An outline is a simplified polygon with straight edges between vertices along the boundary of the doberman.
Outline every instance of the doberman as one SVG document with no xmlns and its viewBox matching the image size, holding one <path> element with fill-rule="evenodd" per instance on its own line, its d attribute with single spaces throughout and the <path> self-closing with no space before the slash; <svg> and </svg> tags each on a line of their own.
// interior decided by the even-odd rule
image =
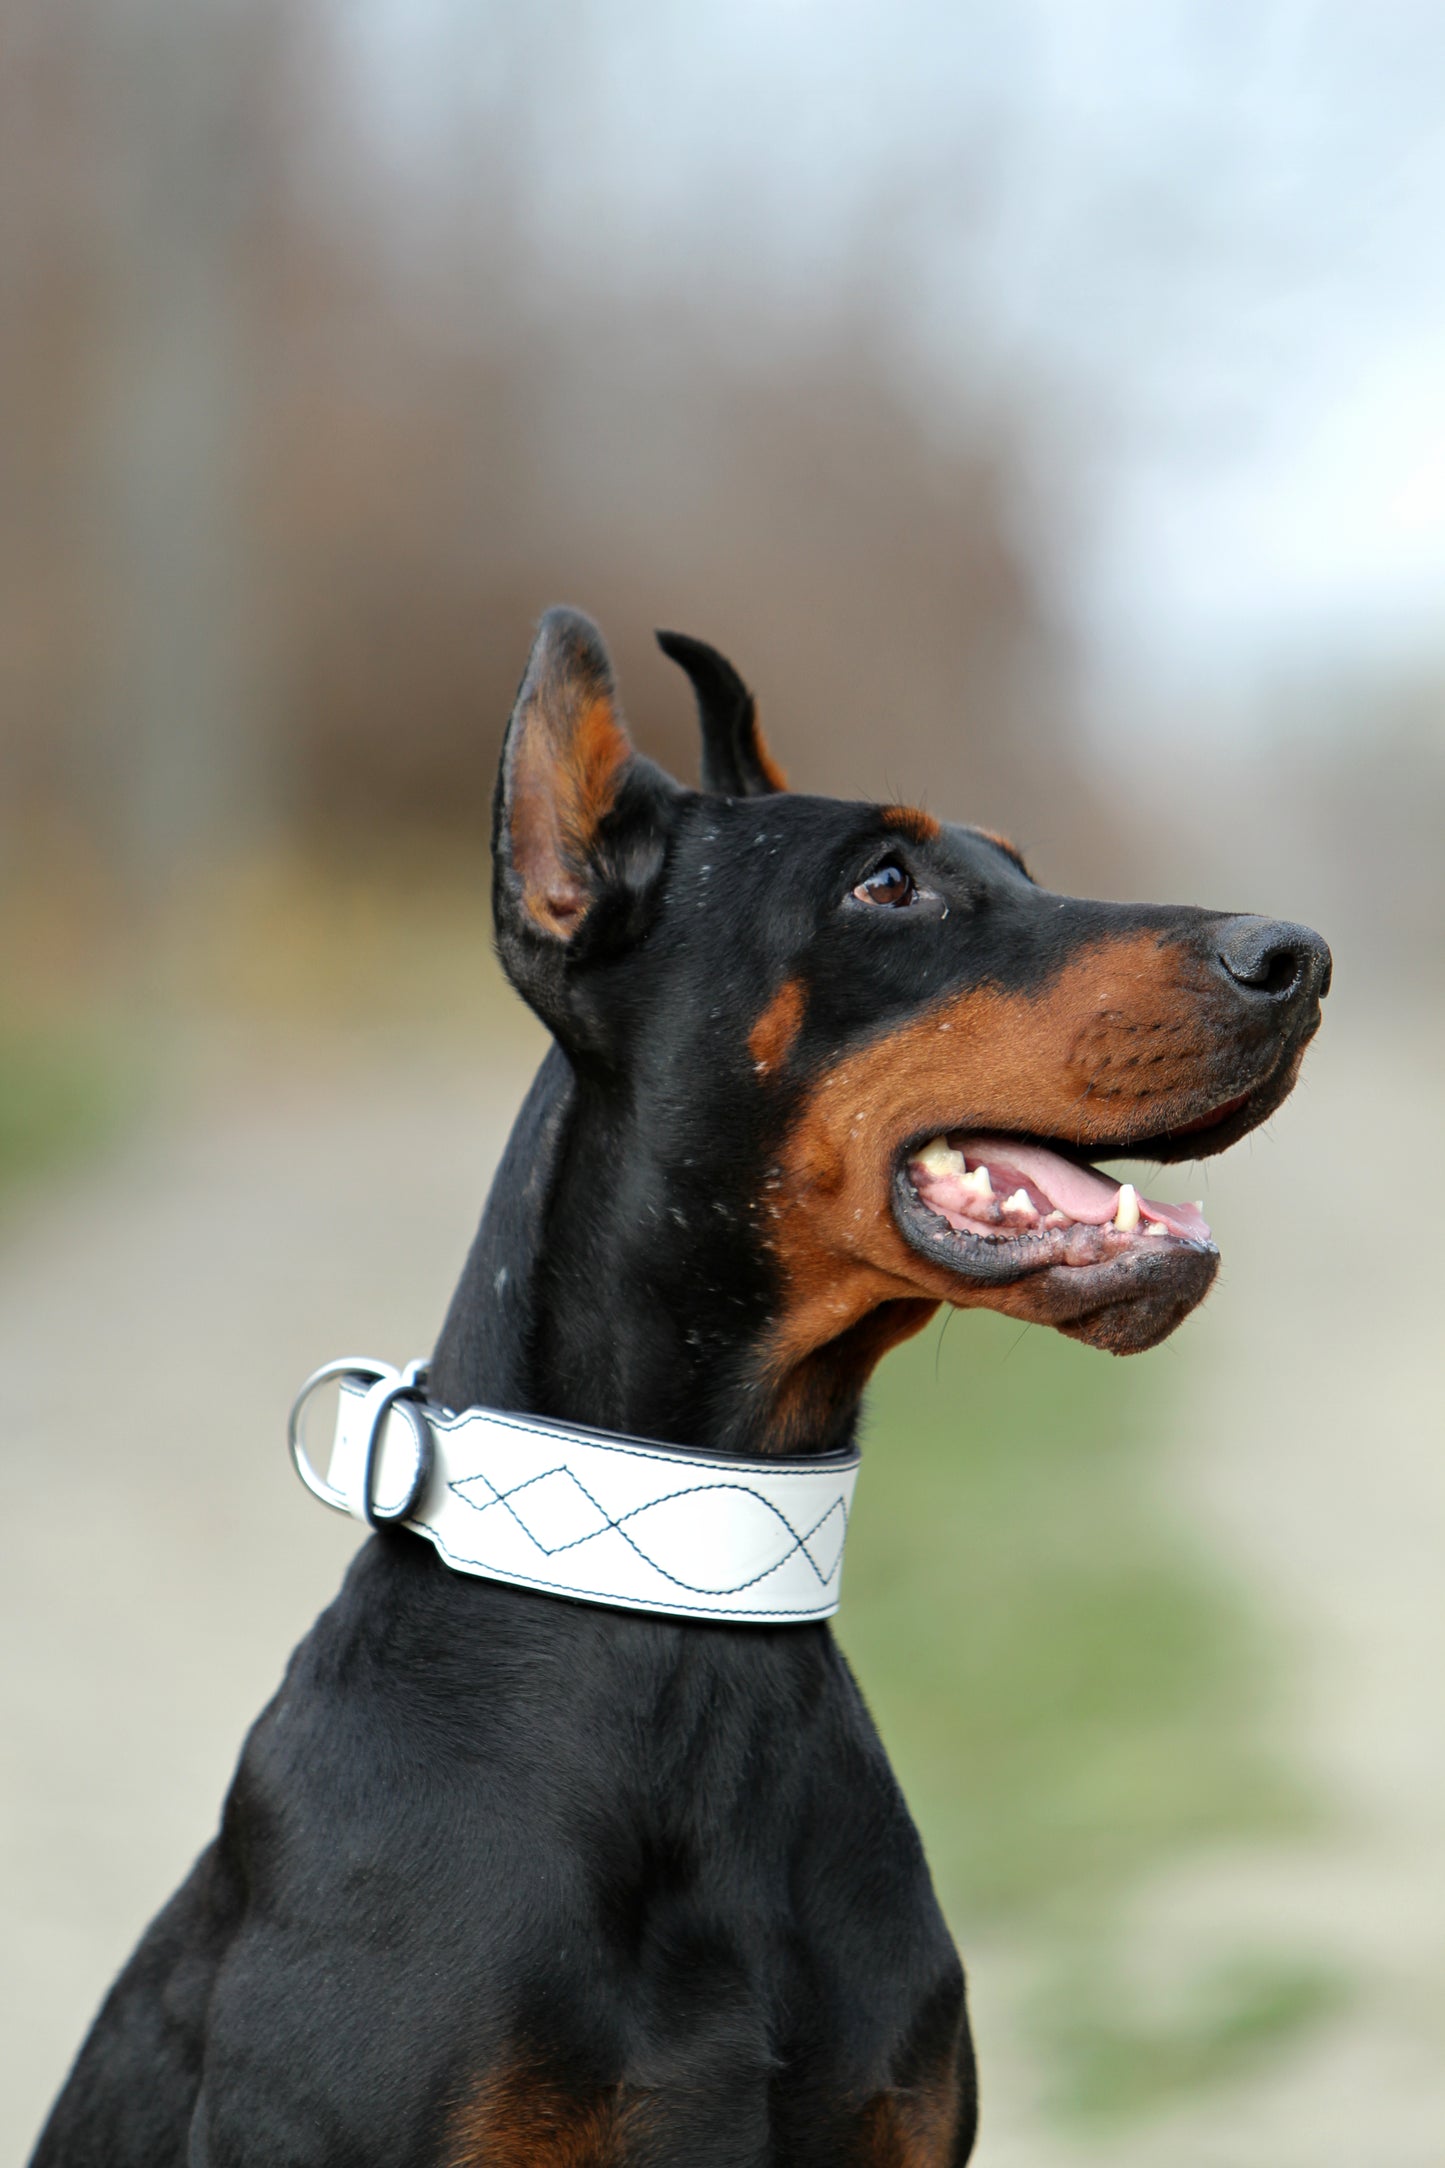
<svg viewBox="0 0 1445 2168">
<path fill-rule="evenodd" d="M 1218 1252 L 1193 1208 L 1155 1204 L 1094 1171 L 1117 1154 L 1173 1161 L 1223 1151 L 1289 1094 L 1329 983 L 1329 951 L 1307 928 L 1201 910 L 1072 900 L 1039 887 L 1007 841 L 909 809 L 789 793 L 732 666 L 696 640 L 659 635 L 695 689 L 704 743 L 701 790 L 682 787 L 630 747 L 602 640 L 584 616 L 556 609 L 543 619 L 505 740 L 494 814 L 495 931 L 506 974 L 555 1035 L 505 1154 L 430 1369 L 430 1397 L 754 1458 L 824 1455 L 849 1445 L 872 1366 L 944 1305 L 992 1307 L 1121 1354 L 1159 1343 L 1207 1293 Z M 247 1741 L 217 1838 L 147 1934 L 104 2005 L 34 2156 L 36 2168 L 394 2168 L 401 2162 L 448 2168 L 941 2168 L 969 2157 L 977 2102 L 963 1978 L 915 1832 L 859 1693 L 826 1625 L 723 1624 L 613 1609 L 452 1572 L 416 1534 L 393 1528 L 368 1540 Z"/>
</svg>

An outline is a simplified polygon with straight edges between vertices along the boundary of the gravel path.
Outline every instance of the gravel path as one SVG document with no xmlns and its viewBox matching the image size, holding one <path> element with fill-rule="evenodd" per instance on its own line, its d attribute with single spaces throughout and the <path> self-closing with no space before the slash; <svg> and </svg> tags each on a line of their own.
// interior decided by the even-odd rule
<svg viewBox="0 0 1445 2168">
<path fill-rule="evenodd" d="M 469 1054 L 333 1052 L 288 1068 L 250 1058 L 188 1094 L 185 1117 L 155 1124 L 109 1163 L 10 1224 L 0 1254 L 0 1365 L 7 1411 L 0 1577 L 7 1771 L 0 1838 L 10 2019 L 0 2036 L 0 2159 L 21 2158 L 103 1988 L 211 1828 L 245 1726 L 272 1689 L 290 1645 L 333 1591 L 354 1534 L 304 1499 L 284 1460 L 279 1427 L 293 1386 L 324 1355 L 357 1351 L 402 1358 L 430 1343 L 536 1048 L 519 1036 Z M 1210 1201 L 1229 1272 L 1202 1320 L 1168 1457 L 1177 1499 L 1224 1570 L 1278 1627 L 1289 1658 L 1288 1751 L 1334 1805 L 1328 1826 L 1307 1844 L 1175 1870 L 1139 1895 L 1128 1957 L 1145 1990 L 1165 1997 L 1219 1949 L 1317 1954 L 1353 1983 L 1342 2014 L 1266 2075 L 1095 2144 L 1067 2142 L 1041 2122 L 1013 2019 L 1028 1968 L 1009 1948 L 969 1951 L 989 2101 L 982 2168 L 1160 2168 L 1441 2168 L 1445 2161 L 1445 1576 L 1445 1480 L 1438 1355 L 1444 1274 L 1434 1257 L 1343 1269 L 1338 1233 L 1361 1234 L 1339 1195 L 1353 1159 L 1371 1179 L 1397 1136 L 1427 1168 L 1438 1159 L 1440 1043 L 1346 1028 L 1337 998 L 1306 1089 L 1265 1138 L 1210 1174 Z"/>
</svg>

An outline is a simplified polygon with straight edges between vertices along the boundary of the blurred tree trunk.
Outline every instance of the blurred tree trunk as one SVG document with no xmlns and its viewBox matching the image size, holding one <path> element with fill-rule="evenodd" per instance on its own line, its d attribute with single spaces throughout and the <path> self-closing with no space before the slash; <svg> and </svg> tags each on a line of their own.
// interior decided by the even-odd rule
<svg viewBox="0 0 1445 2168">
<path fill-rule="evenodd" d="M 368 854 L 403 826 L 477 847 L 499 735 L 537 611 L 558 598 L 594 609 L 615 641 L 642 742 L 689 775 L 697 759 L 686 688 L 650 645 L 649 627 L 671 621 L 728 646 L 763 697 L 780 753 L 802 783 L 891 795 L 910 790 L 1047 843 L 1050 827 L 1084 834 L 1064 661 L 1036 558 L 1016 531 L 1016 420 L 921 395 L 897 343 L 896 277 L 886 239 L 865 236 L 848 278 L 801 298 L 755 274 L 722 208 L 699 209 L 696 263 L 686 267 L 615 227 L 594 125 L 614 30 L 608 12 L 559 0 L 520 10 L 489 0 L 389 20 L 327 0 L 18 0 L 23 83 L 0 97 L 0 734 L 22 754 L 9 825 L 46 798 L 150 900 L 182 887 L 188 864 L 251 852 L 273 827 Z"/>
<path fill-rule="evenodd" d="M 90 51 L 103 130 L 100 214 L 104 238 L 106 364 L 96 409 L 96 569 L 106 620 L 107 663 L 95 688 L 96 813 L 131 883 L 153 898 L 192 862 L 239 850 L 254 839 L 271 810 L 263 743 L 260 673 L 245 517 L 251 422 L 246 263 L 258 30 L 266 15 L 220 0 L 93 0 Z"/>
</svg>

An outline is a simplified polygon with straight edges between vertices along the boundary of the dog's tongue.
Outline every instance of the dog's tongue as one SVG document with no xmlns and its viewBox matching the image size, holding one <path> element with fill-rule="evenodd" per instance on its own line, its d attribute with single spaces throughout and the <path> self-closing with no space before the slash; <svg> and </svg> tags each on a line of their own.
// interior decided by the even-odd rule
<svg viewBox="0 0 1445 2168">
<path fill-rule="evenodd" d="M 1073 1220 L 1102 1225 L 1114 1217 L 1120 1188 L 1090 1168 L 1079 1166 L 1046 1149 L 999 1136 L 949 1138 L 955 1149 L 962 1151 L 970 1165 L 980 1161 L 989 1167 L 996 1191 L 1012 1172 L 1041 1192 L 1050 1204 Z"/>
<path fill-rule="evenodd" d="M 1077 1222 L 1100 1225 L 1113 1221 L 1119 1204 L 1120 1186 L 1090 1168 L 1080 1166 L 1045 1148 L 1002 1136 L 950 1136 L 949 1143 L 964 1154 L 970 1167 L 980 1163 L 987 1165 L 996 1195 L 1023 1185 L 1038 1192 L 1053 1207 Z M 1209 1242 L 1210 1230 L 1201 1213 L 1188 1203 L 1157 1202 L 1141 1195 L 1138 1202 L 1143 1217 L 1162 1225 L 1181 1238 Z"/>
</svg>

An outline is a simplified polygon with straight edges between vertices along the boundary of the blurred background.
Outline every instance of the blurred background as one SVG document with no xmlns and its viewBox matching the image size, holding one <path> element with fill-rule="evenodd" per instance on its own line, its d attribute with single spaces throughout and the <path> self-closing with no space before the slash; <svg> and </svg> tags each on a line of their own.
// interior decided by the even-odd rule
<svg viewBox="0 0 1445 2168">
<path fill-rule="evenodd" d="M 0 2045 L 0 2136 L 24 2151 L 104 1986 L 211 1827 L 240 1737 L 351 1547 L 283 1467 L 279 1427 L 296 1381 L 339 1348 L 403 1358 L 430 1343 L 540 1040 L 489 960 L 484 836 L 496 747 L 538 611 L 567 599 L 604 623 L 638 742 L 692 779 L 690 701 L 650 629 L 678 625 L 734 655 L 795 784 L 924 804 L 1010 832 L 1050 885 L 1265 911 L 1317 924 L 1335 946 L 1337 983 L 1298 1095 L 1249 1145 L 1165 1189 L 1206 1198 L 1226 1264 L 1207 1311 L 1161 1351 L 1126 1364 L 985 1318 L 959 1317 L 892 1358 L 875 1393 L 843 1633 L 914 1803 L 969 1970 L 984 2071 L 983 2164 L 1436 2168 L 1445 2156 L 1445 1483 L 1438 1351 L 1445 1268 L 1418 1233 L 1418 1167 L 1440 1157 L 1445 794 L 1444 17 L 1428 4 L 989 4 L 501 0 L 10 0 L 0 70 L 0 1341 L 5 1393 L 3 1939 L 15 2008 Z"/>
</svg>

